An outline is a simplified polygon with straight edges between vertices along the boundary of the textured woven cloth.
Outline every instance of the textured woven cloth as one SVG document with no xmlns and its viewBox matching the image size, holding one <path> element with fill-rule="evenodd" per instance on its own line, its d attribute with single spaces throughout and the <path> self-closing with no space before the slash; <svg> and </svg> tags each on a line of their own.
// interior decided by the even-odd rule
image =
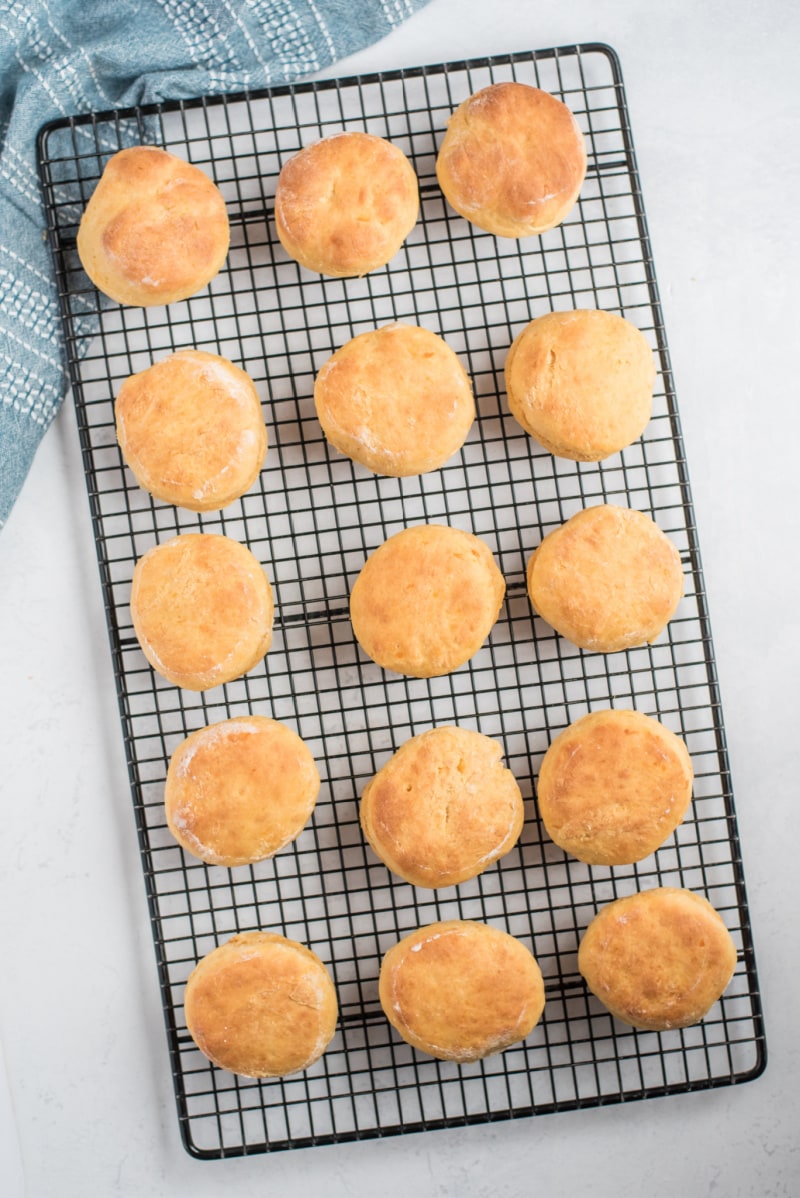
<svg viewBox="0 0 800 1198">
<path fill-rule="evenodd" d="M 0 501 L 0 528 L 4 524 L 27 474 L 36 449 L 60 405 L 68 385 L 50 253 L 43 236 L 45 223 L 36 162 L 36 134 L 43 124 L 55 118 L 161 100 L 251 89 L 295 81 L 383 38 L 429 0 L 184 0 L 0 0 Z"/>
</svg>

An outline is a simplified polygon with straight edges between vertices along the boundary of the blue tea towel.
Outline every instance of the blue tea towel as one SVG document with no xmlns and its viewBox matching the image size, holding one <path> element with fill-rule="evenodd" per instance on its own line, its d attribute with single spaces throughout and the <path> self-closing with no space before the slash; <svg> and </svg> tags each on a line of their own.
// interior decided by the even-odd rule
<svg viewBox="0 0 800 1198">
<path fill-rule="evenodd" d="M 198 0 L 0 0 L 0 388 L 0 524 L 2 528 L 27 474 L 38 444 L 58 409 L 68 385 L 51 257 L 43 236 L 45 222 L 36 164 L 36 135 L 43 123 L 59 117 L 169 99 L 265 87 L 294 81 L 383 38 L 429 0 Z"/>
</svg>

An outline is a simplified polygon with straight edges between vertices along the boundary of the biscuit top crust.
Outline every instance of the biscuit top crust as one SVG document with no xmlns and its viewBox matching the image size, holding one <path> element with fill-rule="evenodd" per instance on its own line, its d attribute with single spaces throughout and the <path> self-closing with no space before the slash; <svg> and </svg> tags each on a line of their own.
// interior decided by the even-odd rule
<svg viewBox="0 0 800 1198">
<path fill-rule="evenodd" d="M 652 1031 L 688 1026 L 701 1020 L 725 990 L 733 974 L 737 958 L 736 947 L 720 915 L 703 896 L 685 889 L 665 887 L 644 891 L 616 900 L 601 909 L 588 926 L 579 945 L 578 966 L 591 991 L 623 1022 Z"/>
<path fill-rule="evenodd" d="M 456 354 L 441 337 L 425 328 L 397 323 L 359 334 L 336 351 L 317 374 L 314 393 L 316 411 L 326 437 L 341 452 L 375 472 L 396 477 L 419 474 L 441 467 L 463 444 L 474 420 L 475 408 L 470 381 Z"/>
<path fill-rule="evenodd" d="M 274 933 L 257 931 L 238 934 L 203 958 L 187 980 L 184 1005 L 187 1026 L 198 1047 L 215 1065 L 247 1077 L 281 1077 L 307 1068 L 321 1056 L 334 1034 L 338 1010 L 334 985 L 322 961 L 308 947 Z"/>
<path fill-rule="evenodd" d="M 191 690 L 204 690 L 242 675 L 266 653 L 271 643 L 274 608 L 271 588 L 264 571 L 252 552 L 239 542 L 219 534 L 183 533 L 148 550 L 134 568 L 130 605 L 133 624 L 142 649 L 153 668 L 175 684 Z"/>
<path fill-rule="evenodd" d="M 425 677 L 447 673 L 463 664 L 479 650 L 497 619 L 505 593 L 505 581 L 487 545 L 474 534 L 445 525 L 424 524 L 407 528 L 389 538 L 369 556 L 353 587 L 349 606 L 354 632 L 364 651 L 378 664 L 402 674 Z"/>
<path fill-rule="evenodd" d="M 642 331 L 620 315 L 596 309 L 551 312 L 533 320 L 515 337 L 505 363 L 505 378 L 510 410 L 523 428 L 551 453 L 571 460 L 594 461 L 605 459 L 640 437 L 650 419 L 656 371 L 655 357 Z"/>
<path fill-rule="evenodd" d="M 451 920 L 425 926 L 403 938 L 384 955 L 379 976 L 379 997 L 387 1018 L 409 1044 L 441 1059 L 469 1062 L 499 1051 L 527 1037 L 542 1015 L 545 1000 L 542 976 L 537 962 L 524 944 L 504 931 L 479 921 Z"/>
<path fill-rule="evenodd" d="M 280 171 L 275 196 L 275 220 L 279 239 L 289 255 L 310 270 L 336 277 L 360 276 L 391 261 L 414 226 L 419 214 L 418 182 L 412 165 L 400 149 L 383 138 L 361 132 L 342 132 L 306 146 L 286 162 Z"/>
<path fill-rule="evenodd" d="M 436 170 L 441 188 L 454 209 L 477 226 L 499 236 L 519 238 L 542 233 L 561 222 L 576 201 L 585 176 L 587 162 L 584 141 L 574 115 L 564 103 L 543 90 L 516 81 L 490 85 L 464 100 L 451 116 L 437 159 Z"/>
<path fill-rule="evenodd" d="M 82 217 L 77 241 L 79 256 L 86 272 L 98 288 L 117 302 L 139 306 L 164 304 L 188 297 L 203 288 L 218 273 L 229 249 L 229 225 L 225 201 L 215 184 L 197 167 L 155 146 L 137 146 L 117 152 L 108 162 Z"/>
<path fill-rule="evenodd" d="M 581 510 L 556 529 L 546 535 L 529 560 L 527 572 L 528 593 L 534 610 L 564 637 L 581 648 L 597 652 L 611 652 L 651 642 L 657 638 L 675 612 L 683 593 L 683 572 L 678 549 L 651 518 L 637 510 L 611 505 L 598 505 Z"/>
<path fill-rule="evenodd" d="M 213 723 L 190 734 L 171 755 L 165 786 L 165 809 L 168 827 L 184 849 L 208 863 L 232 867 L 259 861 L 274 855 L 299 834 L 312 813 L 320 787 L 320 777 L 311 752 L 299 736 L 289 727 L 267 716 L 251 715 Z"/>
<path fill-rule="evenodd" d="M 548 833 L 555 843 L 582 861 L 593 864 L 617 865 L 637 862 L 656 850 L 682 821 L 691 800 L 693 775 L 691 759 L 683 740 L 657 720 L 638 711 L 615 709 L 590 713 L 569 726 L 552 741 L 542 761 L 537 784 L 537 806 Z"/>
<path fill-rule="evenodd" d="M 245 492 L 258 476 L 267 447 L 267 433 L 256 388 L 246 372 L 223 357 L 203 351 L 184 349 L 125 379 L 115 401 L 116 434 L 126 461 L 140 485 L 156 497 L 194 511 L 221 509 Z"/>
<path fill-rule="evenodd" d="M 502 764 L 501 744 L 475 730 L 445 725 L 423 733 L 405 742 L 366 786 L 362 796 L 360 811 L 362 830 L 375 851 L 389 868 L 414 885 L 436 888 L 455 884 L 474 876 L 511 849 L 521 833 L 524 815 L 522 795 L 513 773 Z"/>
</svg>

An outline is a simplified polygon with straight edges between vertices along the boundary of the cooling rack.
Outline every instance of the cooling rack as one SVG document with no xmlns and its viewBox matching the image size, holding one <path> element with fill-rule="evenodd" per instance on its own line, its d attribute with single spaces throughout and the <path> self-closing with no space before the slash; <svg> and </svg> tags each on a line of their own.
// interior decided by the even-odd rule
<svg viewBox="0 0 800 1198">
<path fill-rule="evenodd" d="M 39 134 L 40 163 L 161 991 L 180 1131 L 187 1150 L 197 1157 L 233 1156 L 573 1109 L 743 1082 L 764 1070 L 766 1049 L 712 642 L 689 481 L 619 61 L 608 46 L 588 44 L 77 117 L 52 123 Z M 459 723 L 497 738 L 525 796 L 527 819 L 516 849 L 476 880 L 432 893 L 393 878 L 365 845 L 358 823 L 358 797 L 366 781 L 407 737 L 442 723 Z M 606 706 L 633 707 L 657 717 L 686 740 L 696 773 L 692 813 L 662 849 L 634 867 L 591 867 L 565 857 L 542 831 L 535 806 L 536 771 L 550 739 L 578 716 Z M 124 378 L 174 350 L 192 345 L 221 353 L 249 370 L 262 399 L 271 442 L 263 472 L 249 494 L 220 513 L 197 515 L 151 500 L 125 470 L 114 435 L 113 398 Z M 123 308 L 101 299 L 80 268 L 74 245 L 79 217 L 110 154 L 139 141 L 158 143 L 203 168 L 221 187 L 232 221 L 228 263 L 205 292 L 164 309 Z M 479 414 L 464 450 L 438 472 L 400 480 L 372 475 L 329 449 L 314 415 L 314 375 L 331 352 L 357 333 L 395 319 L 421 324 L 446 337 L 471 375 Z M 486 919 L 530 945 L 544 973 L 547 1003 L 543 1020 L 523 1045 L 462 1067 L 423 1056 L 398 1039 L 381 1013 L 376 990 L 380 956 L 402 935 L 423 923 L 452 917 Z M 659 362 L 653 418 L 642 440 L 599 465 L 554 459 L 529 439 L 507 413 L 501 369 L 512 338 L 533 316 L 576 306 L 619 311 L 646 333 Z M 189 731 L 250 710 L 271 715 L 293 726 L 313 749 L 324 782 L 315 815 L 297 841 L 269 862 L 228 870 L 199 863 L 175 845 L 164 822 L 163 789 L 169 755 Z M 428 520 L 475 531 L 490 545 L 507 581 L 507 600 L 489 641 L 470 663 L 446 677 L 422 680 L 393 676 L 368 661 L 355 643 L 347 612 L 349 590 L 369 551 L 403 526 Z M 435 154 L 451 110 L 478 87 L 510 78 L 535 84 L 562 98 L 574 112 L 587 141 L 590 165 L 578 205 L 559 228 L 522 242 L 495 239 L 456 216 L 443 200 L 434 175 Z M 268 572 L 276 595 L 276 638 L 266 660 L 242 679 L 199 695 L 179 690 L 154 675 L 136 644 L 128 606 L 133 565 L 150 546 L 182 531 L 220 531 L 248 544 Z M 184 983 L 198 959 L 232 934 L 255 928 L 275 929 L 314 948 L 332 971 L 341 1005 L 337 1034 L 324 1057 L 304 1075 L 254 1082 L 211 1067 L 187 1035 L 182 1006 Z M 526 559 L 543 535 L 580 508 L 604 501 L 648 512 L 680 548 L 687 590 L 677 614 L 656 644 L 611 655 L 578 651 L 533 616 L 525 591 Z M 577 941 L 596 910 L 614 897 L 663 883 L 704 893 L 723 917 L 738 947 L 738 966 L 729 989 L 701 1025 L 661 1034 L 624 1028 L 588 994 L 576 966 Z M 271 209 L 278 169 L 303 144 L 346 128 L 387 136 L 409 155 L 421 183 L 421 219 L 390 266 L 360 279 L 324 279 L 288 260 L 275 235 Z"/>
</svg>

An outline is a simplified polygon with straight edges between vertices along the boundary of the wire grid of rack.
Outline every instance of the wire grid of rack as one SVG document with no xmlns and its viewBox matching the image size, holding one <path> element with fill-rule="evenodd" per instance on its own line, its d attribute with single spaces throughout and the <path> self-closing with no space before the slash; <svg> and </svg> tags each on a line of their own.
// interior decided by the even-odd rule
<svg viewBox="0 0 800 1198">
<path fill-rule="evenodd" d="M 757 1076 L 765 1066 L 766 1049 L 696 528 L 620 67 L 612 49 L 589 44 L 55 121 L 40 133 L 40 160 L 156 953 L 181 1134 L 188 1152 L 201 1157 L 229 1156 L 536 1114 L 731 1084 Z M 366 846 L 357 819 L 362 786 L 408 736 L 443 723 L 461 723 L 498 739 L 524 793 L 527 817 L 519 845 L 472 882 L 434 892 L 414 888 L 391 875 Z M 551 738 L 580 715 L 606 706 L 633 707 L 655 716 L 686 739 L 696 774 L 691 814 L 663 847 L 635 867 L 590 867 L 566 857 L 543 833 L 534 803 L 537 767 Z M 115 440 L 113 398 L 124 377 L 188 345 L 223 354 L 248 369 L 259 390 L 271 439 L 265 466 L 251 492 L 222 512 L 197 515 L 151 500 L 126 471 Z M 74 245 L 78 219 L 109 155 L 142 140 L 162 145 L 208 171 L 226 197 L 233 234 L 227 264 L 205 292 L 168 308 L 126 309 L 102 300 L 80 269 Z M 314 416 L 314 374 L 334 349 L 361 331 L 395 320 L 422 324 L 445 337 L 472 377 L 479 416 L 463 450 L 439 471 L 406 480 L 375 476 L 330 449 Z M 599 465 L 555 459 L 529 439 L 506 411 L 502 370 L 510 340 L 531 318 L 546 311 L 584 306 L 617 310 L 645 331 L 659 362 L 653 418 L 642 440 Z M 186 734 L 205 724 L 251 711 L 272 715 L 296 728 L 316 756 L 324 782 L 314 817 L 296 842 L 270 861 L 231 870 L 206 866 L 177 847 L 164 824 L 163 788 L 169 756 Z M 401 936 L 421 924 L 452 917 L 487 920 L 530 945 L 544 973 L 547 999 L 544 1019 L 525 1042 L 481 1062 L 460 1066 L 426 1057 L 399 1040 L 381 1013 L 376 986 L 381 955 Z M 466 666 L 445 677 L 422 680 L 394 676 L 368 661 L 355 642 L 348 616 L 349 590 L 368 553 L 399 528 L 428 520 L 470 529 L 489 543 L 507 580 L 507 600 L 488 642 Z M 565 100 L 586 137 L 590 165 L 578 204 L 560 228 L 517 243 L 480 232 L 449 210 L 435 181 L 435 154 L 451 110 L 478 87 L 509 78 L 535 84 Z M 268 572 L 276 597 L 276 637 L 265 661 L 242 679 L 199 695 L 181 691 L 152 674 L 135 640 L 128 605 L 133 564 L 150 546 L 181 531 L 224 532 L 249 545 Z M 187 1034 L 182 1007 L 183 984 L 198 959 L 236 931 L 275 929 L 312 947 L 332 970 L 341 1006 L 337 1034 L 322 1060 L 302 1075 L 260 1083 L 211 1067 Z M 543 535 L 583 506 L 604 502 L 632 505 L 652 515 L 681 550 L 687 591 L 675 618 L 656 644 L 611 655 L 585 653 L 566 643 L 532 613 L 525 591 L 525 561 Z M 588 994 L 575 964 L 580 934 L 599 907 L 614 897 L 659 884 L 685 886 L 706 895 L 725 919 L 739 950 L 738 968 L 728 991 L 700 1025 L 658 1034 L 622 1027 Z M 279 168 L 300 146 L 343 129 L 361 129 L 389 138 L 408 154 L 420 179 L 421 219 L 390 266 L 360 279 L 331 280 L 307 273 L 285 255 L 275 234 L 270 210 Z"/>
</svg>

